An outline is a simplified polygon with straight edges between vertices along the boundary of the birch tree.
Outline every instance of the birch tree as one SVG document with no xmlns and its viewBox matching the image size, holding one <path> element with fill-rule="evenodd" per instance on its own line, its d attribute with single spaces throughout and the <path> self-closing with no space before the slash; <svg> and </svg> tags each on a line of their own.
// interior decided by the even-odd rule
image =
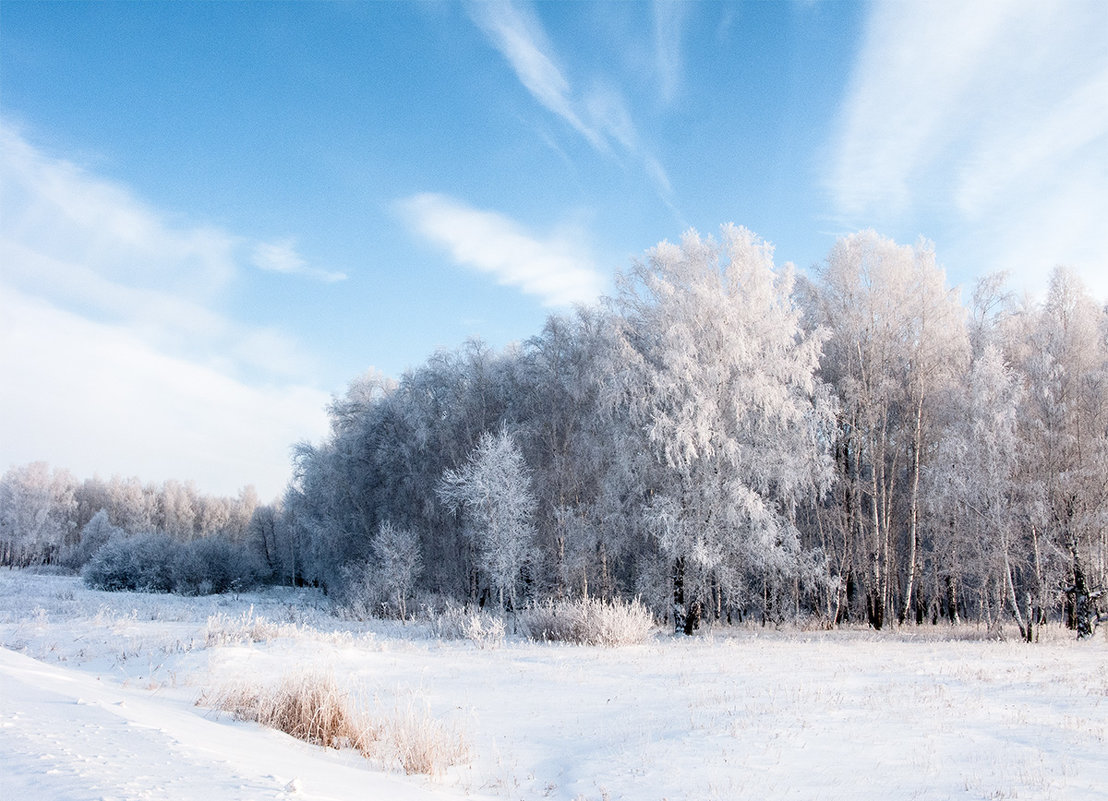
<svg viewBox="0 0 1108 801">
<path fill-rule="evenodd" d="M 1026 365 L 1028 381 L 1025 433 L 1036 457 L 1030 471 L 1041 489 L 1044 513 L 1039 522 L 1047 531 L 1046 543 L 1069 562 L 1064 586 L 1066 622 L 1082 636 L 1090 636 L 1095 619 L 1094 604 L 1105 576 L 1090 575 L 1090 558 L 1104 547 L 1104 514 L 1108 504 L 1108 343 L 1105 336 L 1104 311 L 1096 308 L 1077 277 L 1063 268 L 1053 273 L 1048 297 L 1034 327 Z"/>
<path fill-rule="evenodd" d="M 498 434 L 484 433 L 464 464 L 456 470 L 448 469 L 443 475 L 437 491 L 452 511 L 461 513 L 467 535 L 475 548 L 478 566 L 492 584 L 501 608 L 514 608 L 519 583 L 530 558 L 534 532 L 533 520 L 536 504 L 528 471 L 519 448 L 511 434 L 501 430 Z"/>
<path fill-rule="evenodd" d="M 957 393 L 952 421 L 939 445 L 927 486 L 936 517 L 934 524 L 952 554 L 948 564 L 947 582 L 952 619 L 956 621 L 960 595 L 973 587 L 980 596 L 994 586 L 1001 589 L 1003 601 L 1016 620 L 1023 638 L 1032 639 L 1033 620 L 1016 588 L 1029 585 L 1028 573 L 1031 563 L 1026 524 L 1027 505 L 1020 473 L 1021 446 L 1018 429 L 1018 417 L 1023 395 L 1019 377 L 1005 362 L 999 349 L 989 344 L 974 364 L 964 388 Z M 984 601 L 985 614 L 995 618 L 987 597 Z"/>
<path fill-rule="evenodd" d="M 378 585 L 382 593 L 393 603 L 401 620 L 405 620 L 407 616 L 407 600 L 423 567 L 418 536 L 412 530 L 399 528 L 385 520 L 379 527 L 370 544 L 376 561 L 375 572 Z"/>
<path fill-rule="evenodd" d="M 919 561 L 920 485 L 926 450 L 932 440 L 928 435 L 930 402 L 959 374 L 969 353 L 963 311 L 928 245 L 902 246 L 869 230 L 839 239 L 819 272 L 820 318 L 832 331 L 825 353 L 823 373 L 835 386 L 841 401 L 838 453 L 840 474 L 847 483 L 848 514 L 841 533 L 844 549 L 860 551 L 864 556 L 850 560 L 852 572 L 867 585 L 866 613 L 871 626 L 880 629 L 896 600 L 894 580 L 898 572 L 903 581 L 898 614 L 903 621 L 912 610 Z M 905 553 L 897 559 L 900 545 Z"/>
<path fill-rule="evenodd" d="M 639 496 L 655 543 L 672 565 L 675 629 L 692 633 L 707 601 L 718 607 L 725 592 L 740 600 L 756 590 L 745 583 L 760 578 L 764 592 L 776 569 L 795 580 L 803 558 L 794 521 L 797 504 L 824 491 L 831 473 L 822 432 L 829 428 L 831 408 L 827 394 L 813 375 L 818 365 L 822 335 L 801 333 L 799 311 L 792 300 L 793 272 L 790 265 L 778 271 L 773 265 L 772 247 L 745 229 L 724 225 L 719 244 L 690 230 L 678 246 L 663 241 L 621 278 L 616 305 L 621 321 L 621 394 L 632 427 L 641 433 L 641 447 L 654 456 Z"/>
<path fill-rule="evenodd" d="M 77 507 L 74 491 L 77 484 L 67 471 L 50 468 L 45 462 L 35 462 L 22 466 L 12 467 L 0 479 L 0 564 L 20 567 L 52 561 L 63 547 L 73 544 L 70 540 L 75 531 L 75 515 Z"/>
</svg>

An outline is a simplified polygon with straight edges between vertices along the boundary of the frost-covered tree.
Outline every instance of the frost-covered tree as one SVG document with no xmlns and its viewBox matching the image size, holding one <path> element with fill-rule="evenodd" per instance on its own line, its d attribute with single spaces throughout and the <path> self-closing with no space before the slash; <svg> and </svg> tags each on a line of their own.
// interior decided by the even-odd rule
<svg viewBox="0 0 1108 801">
<path fill-rule="evenodd" d="M 106 509 L 100 509 L 82 528 L 79 535 L 79 542 L 63 551 L 61 561 L 63 565 L 70 569 L 79 570 L 92 559 L 101 548 L 114 538 L 121 538 L 124 534 L 123 530 L 111 524 Z"/>
<path fill-rule="evenodd" d="M 157 527 L 157 489 L 152 485 L 144 485 L 138 477 L 124 478 L 114 475 L 108 484 L 109 506 L 109 515 L 113 523 L 131 534 L 155 531 Z"/>
<path fill-rule="evenodd" d="M 1018 417 L 1022 396 L 1021 381 L 994 345 L 987 345 L 972 367 L 964 387 L 954 393 L 950 421 L 939 444 L 927 485 L 936 538 L 943 544 L 936 547 L 936 561 L 943 562 L 950 614 L 957 621 L 961 596 L 975 595 L 979 612 L 995 621 L 994 601 L 1003 603 L 1016 618 L 1022 635 L 1031 640 L 1033 621 L 1017 588 L 1030 586 L 1031 549 L 1028 543 L 1027 501 L 1021 479 Z"/>
<path fill-rule="evenodd" d="M 1095 594 L 1104 582 L 1104 523 L 1108 500 L 1108 330 L 1104 310 L 1096 307 L 1075 275 L 1061 268 L 1053 273 L 1048 297 L 1032 329 L 1024 367 L 1029 385 L 1023 431 L 1034 457 L 1028 471 L 1042 498 L 1041 514 L 1036 523 L 1045 532 L 1042 545 L 1065 557 L 1068 575 L 1064 579 L 1066 621 L 1083 637 L 1092 633 Z"/>
<path fill-rule="evenodd" d="M 524 345 L 515 377 L 517 396 L 511 410 L 523 453 L 532 470 L 536 499 L 536 544 L 544 572 L 545 590 L 558 599 L 570 595 L 612 597 L 620 580 L 628 578 L 619 565 L 626 566 L 632 547 L 624 527 L 611 525 L 620 516 L 609 513 L 610 499 L 604 495 L 605 479 L 618 457 L 611 438 L 612 430 L 602 402 L 606 376 L 612 374 L 612 317 L 599 309 L 581 308 L 572 317 L 550 316 L 542 332 Z"/>
<path fill-rule="evenodd" d="M 381 593 L 391 602 L 402 620 L 407 617 L 407 601 L 411 594 L 422 567 L 422 560 L 418 535 L 412 530 L 397 527 L 385 520 L 379 527 L 371 542 L 371 548 L 376 561 L 373 578 Z"/>
<path fill-rule="evenodd" d="M 169 480 L 162 485 L 157 497 L 157 510 L 154 522 L 157 528 L 179 541 L 187 541 L 196 536 L 200 528 L 198 516 L 200 504 L 195 486 L 188 482 Z"/>
<path fill-rule="evenodd" d="M 536 505 L 529 473 L 518 445 L 510 433 L 502 430 L 495 434 L 486 432 L 481 437 L 475 449 L 458 469 L 449 469 L 443 474 L 438 490 L 442 499 L 453 511 L 461 513 L 464 530 L 475 551 L 477 565 L 495 590 L 502 608 L 515 606 L 517 589 L 531 557 L 534 536 L 533 519 Z"/>
<path fill-rule="evenodd" d="M 842 482 L 840 531 L 848 587 L 860 582 L 865 586 L 867 619 L 876 628 L 881 628 L 888 612 L 896 608 L 902 621 L 912 612 L 920 561 L 920 481 L 934 437 L 930 433 L 932 403 L 956 380 L 969 354 L 963 312 L 954 292 L 946 287 L 944 274 L 929 243 L 904 247 L 869 230 L 839 239 L 818 274 L 819 320 L 832 331 L 825 349 L 822 375 L 834 385 L 841 403 L 836 458 Z"/>
<path fill-rule="evenodd" d="M 819 362 L 822 334 L 804 334 L 792 295 L 793 269 L 773 267 L 772 247 L 744 229 L 724 225 L 719 243 L 690 230 L 678 246 L 663 241 L 621 278 L 616 307 L 620 316 L 621 370 L 618 387 L 632 429 L 640 433 L 638 446 L 654 457 L 635 492 L 657 549 L 672 565 L 675 628 L 692 632 L 705 605 L 747 600 L 755 590 L 769 603 L 771 584 L 795 582 L 811 573 L 795 526 L 796 506 L 818 498 L 831 477 L 826 447 L 832 409 L 827 391 L 814 377 Z"/>
<path fill-rule="evenodd" d="M 0 479 L 0 564 L 11 566 L 23 566 L 53 561 L 64 546 L 71 545 L 70 538 L 76 534 L 75 515 L 77 507 L 75 492 L 76 482 L 66 470 L 52 470 L 45 462 L 35 462 L 22 466 L 12 467 Z"/>
</svg>

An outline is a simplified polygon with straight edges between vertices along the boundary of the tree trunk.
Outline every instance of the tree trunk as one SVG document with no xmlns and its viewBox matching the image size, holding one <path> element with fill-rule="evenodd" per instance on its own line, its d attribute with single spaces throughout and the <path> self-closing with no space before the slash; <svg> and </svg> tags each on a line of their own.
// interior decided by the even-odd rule
<svg viewBox="0 0 1108 801">
<path fill-rule="evenodd" d="M 1003 554 L 1004 562 L 1005 578 L 1008 595 L 1019 629 L 1022 638 L 1028 642 L 1032 642 L 1031 625 L 1030 620 L 1025 624 L 1023 617 L 1021 613 L 1012 578 L 1011 571 L 1007 550 L 1006 547 Z"/>
<path fill-rule="evenodd" d="M 900 622 L 904 623 L 908 619 L 911 609 L 913 587 L 915 580 L 918 543 L 918 521 L 920 470 L 920 456 L 922 433 L 922 418 L 923 396 L 921 392 L 916 408 L 913 447 L 912 485 L 910 493 L 909 528 L 909 547 L 908 570 L 904 603 L 900 617 Z"/>
<path fill-rule="evenodd" d="M 871 555 L 872 581 L 872 588 L 869 595 L 868 610 L 869 623 L 876 630 L 881 630 L 884 620 L 884 596 L 881 563 L 882 550 L 881 546 L 882 538 L 881 534 L 882 530 L 878 505 L 878 491 L 876 471 L 875 465 L 872 483 L 872 498 L 871 502 L 874 540 Z"/>
<path fill-rule="evenodd" d="M 682 633 L 685 629 L 686 622 L 685 615 L 684 570 L 684 560 L 678 557 L 674 562 L 672 579 L 673 583 L 673 611 L 674 633 Z"/>
<path fill-rule="evenodd" d="M 1072 595 L 1072 628 L 1076 629 L 1079 640 L 1093 635 L 1093 619 L 1091 594 L 1084 568 L 1079 552 L 1076 534 L 1072 534 L 1070 547 L 1073 561 L 1073 572 L 1074 582 L 1068 593 Z"/>
<path fill-rule="evenodd" d="M 702 616 L 702 606 L 700 600 L 694 600 L 688 605 L 688 609 L 685 617 L 684 634 L 690 636 L 698 630 Z"/>
</svg>

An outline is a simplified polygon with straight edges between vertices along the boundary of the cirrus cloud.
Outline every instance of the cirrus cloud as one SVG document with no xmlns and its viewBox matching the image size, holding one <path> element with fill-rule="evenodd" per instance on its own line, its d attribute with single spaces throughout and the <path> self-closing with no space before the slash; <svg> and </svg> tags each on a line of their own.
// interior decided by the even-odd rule
<svg viewBox="0 0 1108 801">
<path fill-rule="evenodd" d="M 837 218 L 847 228 L 918 224 L 920 233 L 943 241 L 944 249 L 975 271 L 1006 270 L 1025 288 L 1040 292 L 1053 265 L 1066 264 L 1079 271 L 1097 294 L 1108 298 L 1108 273 L 1103 259 L 1108 247 L 1108 125 L 1108 31 L 1102 2 L 935 2 L 880 3 L 873 5 L 831 146 L 825 179 Z"/>
<path fill-rule="evenodd" d="M 644 142 L 634 124 L 624 96 L 614 88 L 611 81 L 594 79 L 585 91 L 575 91 L 536 15 L 528 4 L 500 0 L 489 2 L 472 2 L 467 5 L 471 19 L 482 31 L 489 42 L 506 60 L 520 82 L 541 105 L 564 120 L 598 151 L 610 155 L 620 152 L 638 162 L 663 199 L 668 203 L 672 194 L 671 182 L 661 162 Z M 671 101 L 676 92 L 680 72 L 679 25 L 680 13 L 673 4 L 663 3 L 657 9 L 656 46 L 665 102 Z"/>
</svg>

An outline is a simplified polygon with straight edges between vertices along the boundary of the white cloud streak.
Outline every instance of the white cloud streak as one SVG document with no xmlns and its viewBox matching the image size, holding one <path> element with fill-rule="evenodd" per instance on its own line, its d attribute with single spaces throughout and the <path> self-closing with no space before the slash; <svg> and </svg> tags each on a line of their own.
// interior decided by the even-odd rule
<svg viewBox="0 0 1108 801">
<path fill-rule="evenodd" d="M 346 278 L 343 274 L 311 267 L 296 250 L 292 238 L 272 243 L 255 242 L 211 226 L 173 224 L 123 186 L 91 174 L 70 162 L 41 153 L 12 128 L 0 123 L 0 176 L 5 186 L 1 202 L 4 238 L 13 240 L 42 255 L 65 261 L 78 254 L 80 263 L 104 277 L 147 286 L 157 286 L 198 299 L 220 292 L 246 261 L 261 269 L 303 276 L 330 282 Z"/>
<path fill-rule="evenodd" d="M 837 214 L 853 227 L 944 215 L 954 231 L 947 245 L 983 270 L 1005 269 L 1032 292 L 1044 289 L 1047 272 L 1061 262 L 1077 269 L 1100 297 L 1108 297 L 1108 225 L 1108 92 L 1108 27 L 1102 2 L 926 2 L 874 4 L 843 106 L 826 180 Z"/>
<path fill-rule="evenodd" d="M 398 209 L 413 231 L 448 251 L 455 262 L 491 276 L 500 284 L 515 287 L 528 294 L 537 296 L 545 306 L 561 306 L 594 302 L 604 289 L 604 280 L 587 257 L 583 256 L 568 237 L 537 238 L 508 218 L 494 212 L 474 209 L 444 195 L 425 192 L 398 202 Z"/>
<path fill-rule="evenodd" d="M 482 30 L 493 46 L 502 54 L 526 89 L 546 108 L 561 117 L 598 148 L 603 141 L 598 133 L 585 125 L 574 110 L 570 97 L 570 85 L 552 54 L 552 50 L 539 23 L 529 11 L 504 0 L 495 2 L 475 2 L 468 6 L 471 17 Z"/>
<path fill-rule="evenodd" d="M 664 103 L 672 103 L 677 96 L 681 86 L 683 68 L 682 43 L 682 34 L 685 4 L 677 0 L 654 0 L 653 9 L 656 69 L 659 77 L 659 89 L 661 98 Z"/>
<path fill-rule="evenodd" d="M 332 283 L 345 280 L 347 276 L 340 272 L 334 272 L 312 267 L 305 260 L 297 251 L 294 240 L 288 239 L 276 242 L 255 244 L 251 254 L 251 263 L 259 269 L 289 275 L 298 275 L 316 279 L 328 283 Z"/>
<path fill-rule="evenodd" d="M 597 80 L 583 93 L 576 92 L 566 76 L 540 23 L 528 5 L 503 0 L 489 2 L 472 2 L 467 5 L 472 20 L 482 31 L 492 46 L 504 57 L 520 82 L 541 105 L 564 120 L 599 152 L 613 154 L 615 146 L 641 163 L 664 197 L 671 193 L 670 181 L 661 163 L 645 145 L 635 127 L 624 97 L 606 82 Z M 677 69 L 678 65 L 673 62 L 674 52 L 666 39 L 667 53 L 660 57 L 660 69 Z M 676 72 L 667 76 L 675 81 Z"/>
<path fill-rule="evenodd" d="M 0 376 L 0 465 L 44 458 L 81 474 L 121 472 L 153 480 L 168 478 L 190 479 L 212 492 L 229 492 L 253 482 L 264 495 L 276 495 L 290 472 L 288 446 L 296 439 L 321 435 L 325 395 L 304 383 L 313 362 L 290 337 L 276 329 L 243 324 L 215 310 L 231 281 L 244 270 L 251 241 L 212 227 L 174 224 L 124 187 L 40 152 L 11 129 L 0 125 Z M 288 242 L 268 253 L 285 261 L 286 273 L 311 271 Z"/>
</svg>

